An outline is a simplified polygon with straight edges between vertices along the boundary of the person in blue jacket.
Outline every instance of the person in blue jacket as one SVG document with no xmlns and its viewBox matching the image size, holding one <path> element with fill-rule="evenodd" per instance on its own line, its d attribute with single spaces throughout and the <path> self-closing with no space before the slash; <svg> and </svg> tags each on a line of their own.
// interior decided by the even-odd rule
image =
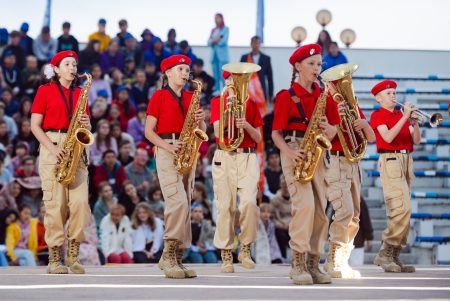
<svg viewBox="0 0 450 301">
<path fill-rule="evenodd" d="M 228 46 L 229 28 L 225 25 L 223 15 L 218 12 L 215 16 L 216 27 L 212 29 L 208 42 L 208 44 L 211 48 L 212 51 L 211 56 L 211 60 L 213 72 L 213 76 L 215 80 L 215 90 L 219 92 L 224 85 L 224 81 L 222 77 L 222 65 L 229 63 L 229 50 Z"/>
<path fill-rule="evenodd" d="M 329 53 L 324 57 L 323 62 L 323 71 L 324 71 L 334 66 L 341 64 L 347 63 L 348 61 L 345 55 L 340 51 L 337 43 L 333 41 L 333 42 L 330 43 L 329 49 Z"/>
</svg>

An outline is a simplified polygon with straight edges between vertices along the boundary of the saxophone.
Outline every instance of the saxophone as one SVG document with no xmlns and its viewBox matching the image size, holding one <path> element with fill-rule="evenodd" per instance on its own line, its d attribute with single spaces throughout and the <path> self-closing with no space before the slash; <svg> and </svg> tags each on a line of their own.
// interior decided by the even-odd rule
<svg viewBox="0 0 450 301">
<path fill-rule="evenodd" d="M 195 119 L 195 113 L 199 107 L 200 101 L 200 96 L 202 88 L 202 84 L 196 80 L 191 81 L 196 84 L 196 88 L 192 97 L 183 127 L 178 141 L 184 142 L 178 153 L 174 157 L 174 165 L 176 170 L 183 174 L 189 173 L 198 157 L 198 151 L 201 143 L 208 140 L 208 137 L 206 133 L 198 128 Z"/>
<path fill-rule="evenodd" d="M 73 116 L 72 116 L 66 138 L 63 144 L 64 156 L 62 161 L 58 162 L 54 171 L 56 179 L 61 184 L 66 186 L 70 184 L 73 180 L 75 178 L 76 170 L 86 146 L 91 145 L 94 141 L 92 133 L 78 122 L 79 117 L 86 112 L 86 107 L 88 100 L 88 94 L 92 81 L 92 75 L 85 73 L 78 78 L 87 77 L 87 82 L 80 95 Z M 88 165 L 87 156 L 83 158 L 85 164 Z"/>
<path fill-rule="evenodd" d="M 322 116 L 325 114 L 326 102 L 328 95 L 328 88 L 326 84 L 324 89 L 317 101 L 310 121 L 299 149 L 305 150 L 306 155 L 306 159 L 300 161 L 294 168 L 294 175 L 296 180 L 302 183 L 306 183 L 312 180 L 315 170 L 324 150 L 329 150 L 331 147 L 331 142 L 323 134 L 319 126 L 319 122 Z M 319 82 L 323 84 L 321 78 L 319 77 Z"/>
</svg>

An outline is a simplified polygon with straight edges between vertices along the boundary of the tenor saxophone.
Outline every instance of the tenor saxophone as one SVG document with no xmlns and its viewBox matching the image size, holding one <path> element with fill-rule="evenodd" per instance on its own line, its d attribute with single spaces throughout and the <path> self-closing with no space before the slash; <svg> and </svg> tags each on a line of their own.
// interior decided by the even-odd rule
<svg viewBox="0 0 450 301">
<path fill-rule="evenodd" d="M 54 170 L 56 180 L 63 185 L 67 186 L 72 182 L 75 177 L 76 171 L 81 158 L 86 146 L 91 145 L 94 141 L 92 133 L 82 125 L 78 121 L 81 115 L 85 114 L 89 91 L 92 81 L 92 75 L 85 73 L 78 78 L 86 77 L 87 81 L 85 86 L 82 91 L 79 98 L 73 115 L 71 119 L 67 135 L 62 147 L 64 154 L 62 161 L 59 161 Z M 86 166 L 87 166 L 87 154 L 83 159 Z"/>
<path fill-rule="evenodd" d="M 324 89 L 317 101 L 314 110 L 303 139 L 299 148 L 305 150 L 306 157 L 304 160 L 300 160 L 294 169 L 294 175 L 296 180 L 302 183 L 306 183 L 312 180 L 315 171 L 324 150 L 328 150 L 331 149 L 331 142 L 323 134 L 319 126 L 319 122 L 325 111 L 328 94 L 328 87 L 325 85 Z M 322 83 L 320 76 L 318 81 Z"/>
<path fill-rule="evenodd" d="M 198 157 L 198 151 L 202 142 L 207 141 L 208 137 L 206 133 L 197 127 L 197 123 L 195 121 L 195 113 L 198 109 L 200 104 L 200 96 L 202 88 L 202 84 L 196 80 L 191 81 L 197 86 L 192 97 L 186 117 L 179 139 L 180 142 L 184 142 L 178 153 L 174 157 L 174 165 L 176 170 L 183 174 L 189 173 Z"/>
</svg>

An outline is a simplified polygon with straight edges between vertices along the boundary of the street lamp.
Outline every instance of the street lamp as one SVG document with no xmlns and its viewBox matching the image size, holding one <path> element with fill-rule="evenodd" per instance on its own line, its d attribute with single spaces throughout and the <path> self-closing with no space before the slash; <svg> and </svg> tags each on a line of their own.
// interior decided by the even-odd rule
<svg viewBox="0 0 450 301">
<path fill-rule="evenodd" d="M 297 43 L 297 47 L 299 47 L 301 43 L 301 42 L 305 40 L 307 36 L 307 33 L 305 28 L 301 26 L 297 26 L 293 28 L 291 32 L 291 38 Z"/>
<path fill-rule="evenodd" d="M 345 44 L 348 49 L 352 43 L 356 40 L 356 34 L 354 30 L 350 29 L 345 29 L 341 32 L 340 37 L 341 41 Z"/>
<path fill-rule="evenodd" d="M 316 18 L 317 22 L 322 26 L 323 30 L 327 24 L 328 25 L 331 21 L 332 19 L 332 15 L 330 11 L 326 9 L 322 9 L 321 11 L 320 9 L 316 15 Z"/>
</svg>

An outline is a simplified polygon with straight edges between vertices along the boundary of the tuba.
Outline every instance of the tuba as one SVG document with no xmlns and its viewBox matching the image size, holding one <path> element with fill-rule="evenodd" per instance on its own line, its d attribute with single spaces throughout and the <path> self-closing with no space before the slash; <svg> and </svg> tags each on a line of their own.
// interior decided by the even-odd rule
<svg viewBox="0 0 450 301">
<path fill-rule="evenodd" d="M 86 166 L 88 165 L 88 161 L 86 153 L 83 155 L 86 146 L 91 145 L 94 141 L 92 133 L 78 122 L 79 117 L 86 112 L 86 108 L 88 100 L 88 94 L 92 81 L 92 75 L 85 73 L 77 77 L 79 78 L 86 77 L 87 81 L 85 86 L 82 91 L 78 100 L 73 116 L 72 116 L 66 138 L 63 144 L 64 156 L 62 161 L 58 162 L 54 171 L 56 179 L 58 182 L 65 186 L 69 185 L 75 177 L 76 171 L 81 158 L 82 158 Z"/>
<path fill-rule="evenodd" d="M 357 100 L 355 96 L 352 81 L 352 73 L 357 70 L 358 65 L 353 64 L 343 64 L 332 67 L 321 74 L 322 78 L 327 82 L 327 85 L 331 85 L 333 93 L 333 99 L 338 103 L 345 102 L 345 112 L 339 112 L 341 121 L 337 128 L 338 137 L 342 145 L 345 156 L 351 163 L 359 162 L 363 157 L 366 151 L 367 145 L 367 139 L 362 131 L 354 131 L 353 124 L 355 120 L 360 118 Z M 343 133 L 347 133 L 348 137 L 348 143 L 345 137 Z"/>
<path fill-rule="evenodd" d="M 324 136 L 319 126 L 319 122 L 325 111 L 328 94 L 328 88 L 326 84 L 324 89 L 317 101 L 312 115 L 300 146 L 300 149 L 304 149 L 306 154 L 306 159 L 298 162 L 294 169 L 294 175 L 296 180 L 302 183 L 306 183 L 312 180 L 314 174 L 318 163 L 322 155 L 323 151 L 331 149 L 331 143 L 328 138 Z M 321 80 L 319 75 L 319 82 L 323 84 Z"/>
<path fill-rule="evenodd" d="M 230 152 L 238 148 L 244 138 L 244 129 L 235 129 L 235 122 L 236 118 L 245 118 L 245 104 L 249 98 L 248 89 L 250 78 L 254 73 L 259 71 L 262 68 L 258 65 L 250 63 L 231 63 L 222 67 L 222 69 L 230 73 L 233 79 L 233 85 L 228 85 L 224 87 L 220 96 L 220 107 L 219 130 L 219 145 L 222 150 Z M 224 98 L 225 94 L 228 89 L 233 89 L 235 96 L 233 97 L 229 97 L 224 105 Z M 225 129 L 227 129 L 227 141 L 225 141 Z"/>
<path fill-rule="evenodd" d="M 208 137 L 206 133 L 197 127 L 195 120 L 195 113 L 199 107 L 200 103 L 200 96 L 202 88 L 202 84 L 196 80 L 191 81 L 196 84 L 196 88 L 192 97 L 183 127 L 178 140 L 185 143 L 174 157 L 174 165 L 176 170 L 183 174 L 189 173 L 198 157 L 198 151 L 202 142 L 207 141 Z"/>
</svg>

